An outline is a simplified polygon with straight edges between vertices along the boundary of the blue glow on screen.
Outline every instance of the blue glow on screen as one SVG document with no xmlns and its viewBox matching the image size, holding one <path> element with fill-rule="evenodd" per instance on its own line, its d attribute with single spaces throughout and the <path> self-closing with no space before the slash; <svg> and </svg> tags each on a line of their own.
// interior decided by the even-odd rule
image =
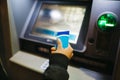
<svg viewBox="0 0 120 80">
<path fill-rule="evenodd" d="M 54 31 L 41 28 L 37 28 L 36 27 L 35 32 L 42 34 L 51 36 L 56 37 L 57 32 Z M 69 40 L 75 41 L 76 35 L 72 34 L 69 35 Z"/>
</svg>

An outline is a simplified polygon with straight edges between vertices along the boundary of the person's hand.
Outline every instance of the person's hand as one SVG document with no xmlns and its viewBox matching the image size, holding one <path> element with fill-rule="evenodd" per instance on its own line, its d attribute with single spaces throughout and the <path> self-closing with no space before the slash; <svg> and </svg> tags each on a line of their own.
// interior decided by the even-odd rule
<svg viewBox="0 0 120 80">
<path fill-rule="evenodd" d="M 68 59 L 71 59 L 73 55 L 73 49 L 70 45 L 70 43 L 67 48 L 64 49 L 62 46 L 62 44 L 59 38 L 57 41 L 58 47 L 57 45 L 57 49 L 54 47 L 51 48 L 51 53 L 53 54 L 57 53 L 65 55 Z"/>
</svg>

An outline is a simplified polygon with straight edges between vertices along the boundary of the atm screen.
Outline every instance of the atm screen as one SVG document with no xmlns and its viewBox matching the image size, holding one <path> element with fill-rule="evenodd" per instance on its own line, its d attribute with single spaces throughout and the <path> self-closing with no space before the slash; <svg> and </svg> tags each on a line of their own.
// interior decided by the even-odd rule
<svg viewBox="0 0 120 80">
<path fill-rule="evenodd" d="M 54 39 L 55 41 L 56 37 L 56 34 L 57 32 L 66 30 L 70 31 L 70 35 L 69 40 L 70 43 L 76 44 L 81 28 L 83 21 L 84 15 L 85 17 L 86 6 L 80 6 L 72 5 L 56 4 L 47 3 L 43 3 L 41 6 L 39 13 L 39 14 L 35 23 L 32 29 L 31 34 L 34 36 L 47 38 Z"/>
</svg>

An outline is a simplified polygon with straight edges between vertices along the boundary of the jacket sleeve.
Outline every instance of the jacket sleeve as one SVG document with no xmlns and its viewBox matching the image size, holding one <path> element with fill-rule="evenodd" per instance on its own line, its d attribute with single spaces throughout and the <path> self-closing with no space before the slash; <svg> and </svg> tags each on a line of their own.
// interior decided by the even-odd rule
<svg viewBox="0 0 120 80">
<path fill-rule="evenodd" d="M 56 54 L 52 54 L 50 58 L 49 67 L 45 70 L 43 78 L 43 80 L 68 80 L 69 79 L 69 75 L 67 71 L 67 67 L 69 62 L 69 59 L 65 56 L 61 54 L 57 53 Z"/>
</svg>

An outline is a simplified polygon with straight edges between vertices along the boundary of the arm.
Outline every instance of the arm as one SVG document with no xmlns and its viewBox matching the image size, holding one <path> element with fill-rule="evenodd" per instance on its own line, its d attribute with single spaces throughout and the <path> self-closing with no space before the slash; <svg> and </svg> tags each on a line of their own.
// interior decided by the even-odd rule
<svg viewBox="0 0 120 80">
<path fill-rule="evenodd" d="M 69 61 L 67 57 L 63 55 L 59 54 L 55 53 L 57 54 L 52 54 L 50 60 L 49 64 L 50 64 L 48 68 L 45 70 L 44 75 L 44 80 L 68 80 L 69 76 L 67 70 L 68 63 Z"/>
<path fill-rule="evenodd" d="M 50 61 L 49 64 L 50 64 L 48 68 L 45 70 L 44 75 L 44 79 L 42 80 L 68 80 L 69 76 L 68 71 L 67 73 L 67 69 L 69 62 L 69 61 L 73 55 L 72 50 L 73 52 L 73 50 L 69 44 L 68 48 L 64 49 L 60 46 L 62 45 L 59 39 L 58 41 L 58 46 L 57 51 L 54 47 L 52 48 L 51 49 L 51 53 L 52 53 L 50 57 Z"/>
</svg>

